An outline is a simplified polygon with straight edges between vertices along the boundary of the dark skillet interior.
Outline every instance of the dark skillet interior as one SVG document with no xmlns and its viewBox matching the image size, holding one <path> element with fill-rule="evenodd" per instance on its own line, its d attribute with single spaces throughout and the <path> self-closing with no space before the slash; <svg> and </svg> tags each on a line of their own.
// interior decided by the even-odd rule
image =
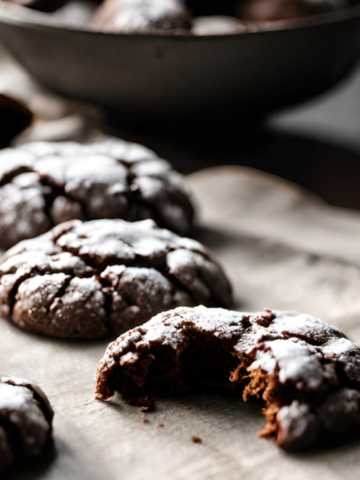
<svg viewBox="0 0 360 480">
<path fill-rule="evenodd" d="M 360 5 L 354 6 L 347 9 L 294 22 L 274 24 L 256 32 L 200 37 L 189 35 L 145 35 L 107 34 L 87 28 L 53 25 L 46 14 L 31 12 L 21 7 L 14 8 L 1 2 L 0 7 L 0 38 L 21 64 L 40 82 L 48 88 L 71 97 L 88 100 L 118 111 L 121 117 L 142 121 L 155 117 L 185 121 L 219 121 L 235 119 L 245 123 L 248 119 L 262 117 L 272 112 L 314 96 L 334 85 L 348 73 L 360 57 Z M 207 8 L 211 8 L 211 2 L 206 2 Z"/>
<path fill-rule="evenodd" d="M 220 2 L 217 0 L 210 0 L 206 1 L 196 0 L 187 0 L 186 3 L 194 16 L 226 15 L 234 15 L 234 11 L 235 9 L 234 4 L 234 0 L 221 0 Z"/>
</svg>

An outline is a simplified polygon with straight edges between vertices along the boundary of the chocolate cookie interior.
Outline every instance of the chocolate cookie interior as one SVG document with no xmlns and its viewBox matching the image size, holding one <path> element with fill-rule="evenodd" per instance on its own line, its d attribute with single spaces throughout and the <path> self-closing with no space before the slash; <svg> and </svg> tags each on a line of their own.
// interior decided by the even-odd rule
<svg viewBox="0 0 360 480">
<path fill-rule="evenodd" d="M 117 390 L 129 403 L 152 407 L 150 394 L 167 393 L 181 393 L 201 387 L 217 387 L 231 389 L 241 394 L 244 400 L 257 399 L 262 405 L 267 424 L 259 433 L 260 437 L 273 438 L 283 448 L 289 450 L 300 450 L 314 443 L 324 431 L 336 433 L 360 424 L 360 347 L 346 339 L 340 331 L 311 317 L 293 313 L 269 312 L 253 315 L 198 307 L 194 309 L 181 308 L 161 315 L 139 328 L 122 336 L 109 347 L 98 367 L 95 389 L 98 399 L 109 399 Z"/>
</svg>

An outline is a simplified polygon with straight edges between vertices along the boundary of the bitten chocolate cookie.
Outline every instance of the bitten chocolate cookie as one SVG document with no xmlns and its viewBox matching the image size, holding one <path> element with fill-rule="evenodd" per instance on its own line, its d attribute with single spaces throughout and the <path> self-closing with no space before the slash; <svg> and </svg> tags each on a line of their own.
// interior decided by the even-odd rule
<svg viewBox="0 0 360 480">
<path fill-rule="evenodd" d="M 189 233 L 192 223 L 194 211 L 189 198 L 189 192 L 182 176 L 173 170 L 168 162 L 160 159 L 150 150 L 144 147 L 117 139 L 111 139 L 85 146 L 77 143 L 31 143 L 17 148 L 3 150 L 0 154 L 0 248 L 8 248 L 25 239 L 34 237 L 46 232 L 53 226 L 72 219 L 90 220 L 101 218 L 120 218 L 131 221 L 153 218 L 159 225 L 183 235 Z"/>
<path fill-rule="evenodd" d="M 110 344 L 98 367 L 95 382 L 96 397 L 103 400 L 110 399 L 116 390 L 132 403 L 149 405 L 149 393 L 161 390 L 168 392 L 182 392 L 193 386 L 205 385 L 231 388 L 242 392 L 244 400 L 255 398 L 263 400 L 267 424 L 258 436 L 274 439 L 279 446 L 287 450 L 299 450 L 309 447 L 324 433 L 338 433 L 360 426 L 360 346 L 349 340 L 336 328 L 309 315 L 295 312 L 266 311 L 258 314 L 239 313 L 221 309 L 210 309 L 200 306 L 196 308 L 180 308 L 160 314 L 144 325 L 126 333 Z"/>
<path fill-rule="evenodd" d="M 325 13 L 350 6 L 354 2 L 350 0 L 238 0 L 238 14 L 241 19 L 257 23 L 260 23 L 269 21 L 290 19 Z"/>
<path fill-rule="evenodd" d="M 181 305 L 192 306 L 200 304 L 211 306 L 221 306 L 229 304 L 231 297 L 229 282 L 209 250 L 194 240 L 180 237 L 169 231 L 158 228 L 152 220 L 131 223 L 121 220 L 98 220 L 89 222 L 73 221 L 58 226 L 40 237 L 22 242 L 9 251 L 0 265 L 0 316 L 9 315 L 12 321 L 21 328 L 31 331 L 59 337 L 88 339 L 102 337 L 113 331 L 122 331 L 149 320 L 155 314 Z"/>
<path fill-rule="evenodd" d="M 52 431 L 52 422 L 54 414 L 50 404 L 44 392 L 37 386 L 23 379 L 8 377 L 0 377 L 0 474 L 13 465 L 41 455 L 51 439 Z"/>
<path fill-rule="evenodd" d="M 187 30 L 191 30 L 191 16 L 184 4 L 182 0 L 105 0 L 98 8 L 95 12 L 92 21 L 92 25 L 103 29 L 107 31 L 122 32 L 128 33 L 135 32 L 149 33 L 179 31 Z"/>
</svg>

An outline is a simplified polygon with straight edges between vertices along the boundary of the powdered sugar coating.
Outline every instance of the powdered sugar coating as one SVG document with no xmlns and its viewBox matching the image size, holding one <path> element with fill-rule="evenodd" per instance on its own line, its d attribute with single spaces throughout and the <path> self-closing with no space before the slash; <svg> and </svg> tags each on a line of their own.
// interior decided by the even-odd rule
<svg viewBox="0 0 360 480">
<path fill-rule="evenodd" d="M 20 463 L 23 458 L 29 459 L 37 456 L 41 454 L 51 438 L 53 413 L 50 403 L 41 389 L 27 381 L 19 378 L 5 377 L 0 377 L 0 422 L 3 427 L 0 432 L 0 453 L 5 456 L 0 462 L 0 473 L 9 467 L 13 462 L 15 457 Z M 17 433 L 16 438 L 11 434 L 13 428 Z"/>
<path fill-rule="evenodd" d="M 225 275 L 208 250 L 196 241 L 182 238 L 169 231 L 158 228 L 152 220 L 131 223 L 123 220 L 96 220 L 88 222 L 73 221 L 62 224 L 40 237 L 21 242 L 9 251 L 0 265 L 0 315 L 10 315 L 13 322 L 22 328 L 36 332 L 68 338 L 97 338 L 107 335 L 111 330 L 120 331 L 148 320 L 157 313 L 182 305 L 191 306 L 204 302 L 210 305 L 227 305 L 231 299 L 231 289 Z M 169 262 L 170 255 L 178 251 L 182 252 L 175 265 Z"/>
<path fill-rule="evenodd" d="M 165 31 L 190 30 L 191 26 L 191 16 L 182 0 L 124 0 L 121 2 L 115 2 L 111 0 L 106 0 L 95 12 L 92 22 L 94 26 L 104 29 L 105 31 L 126 32 L 161 32 Z"/>
<path fill-rule="evenodd" d="M 356 344 L 347 340 L 339 330 L 311 316 L 293 312 L 281 312 L 273 311 L 274 318 L 267 327 L 257 322 L 263 318 L 261 314 L 240 313 L 223 309 L 209 309 L 203 306 L 192 308 L 178 308 L 172 311 L 159 314 L 147 323 L 141 326 L 141 331 L 145 332 L 138 341 L 150 345 L 155 341 L 165 345 L 171 345 L 175 350 L 186 340 L 178 333 L 186 326 L 191 326 L 205 332 L 210 332 L 216 337 L 234 340 L 233 352 L 250 355 L 255 354 L 255 359 L 248 367 L 249 372 L 259 367 L 273 375 L 277 369 L 280 383 L 293 382 L 298 384 L 298 388 L 309 388 L 318 389 L 324 378 L 321 362 L 321 358 L 329 358 L 329 353 L 334 347 L 334 356 L 338 350 L 340 340 L 343 346 L 340 357 L 344 362 L 350 353 L 360 356 L 360 347 Z M 129 341 L 136 350 L 138 344 L 132 340 L 140 337 L 136 329 L 125 334 L 115 341 L 105 355 L 102 364 L 106 366 L 109 356 L 122 356 L 123 349 L 129 348 Z M 315 346 L 295 336 L 306 331 L 310 339 L 314 335 L 319 335 L 320 325 L 323 333 L 323 345 Z M 329 340 L 328 331 L 333 331 L 333 335 Z M 244 350 L 244 343 L 251 347 Z M 246 327 L 248 321 L 252 327 Z M 291 330 L 293 337 L 288 337 Z"/>
<path fill-rule="evenodd" d="M 191 204 L 189 191 L 182 176 L 173 170 L 168 162 L 158 158 L 154 152 L 140 145 L 130 143 L 114 138 L 86 145 L 70 142 L 59 143 L 37 142 L 0 152 L 0 248 L 8 248 L 21 240 L 34 237 L 45 232 L 54 225 L 74 219 L 87 220 L 102 218 L 123 218 L 130 221 L 152 218 L 159 224 L 181 234 L 187 234 L 191 228 L 194 212 Z"/>
<path fill-rule="evenodd" d="M 278 370 L 279 381 L 284 384 L 289 381 L 294 383 L 308 390 L 317 390 L 322 383 L 323 379 L 322 367 L 316 351 L 307 345 L 306 342 L 296 339 L 276 340 L 271 342 L 265 342 L 265 348 L 269 348 L 272 356 L 275 359 Z M 266 365 L 259 361 L 259 367 L 266 371 Z M 269 371 L 272 375 L 275 371 Z"/>
<path fill-rule="evenodd" d="M 145 324 L 122 335 L 109 346 L 97 369 L 95 384 L 95 392 L 98 399 L 109 399 L 116 389 L 123 393 L 133 391 L 146 393 L 147 373 L 152 362 L 157 365 L 156 353 L 160 347 L 170 347 L 174 352 L 174 357 L 167 353 L 169 359 L 176 358 L 178 363 L 173 370 L 163 361 L 163 368 L 169 368 L 169 372 L 177 371 L 181 379 L 181 355 L 194 341 L 202 345 L 211 338 L 216 338 L 220 342 L 218 348 L 229 355 L 227 362 L 233 363 L 232 370 L 228 372 L 224 386 L 244 385 L 244 399 L 263 394 L 269 423 L 262 435 L 269 437 L 275 436 L 279 445 L 286 449 L 303 449 L 316 440 L 321 429 L 336 431 L 344 425 L 360 424 L 360 346 L 347 339 L 340 330 L 310 315 L 294 312 L 266 311 L 257 314 L 243 313 L 200 306 L 193 308 L 181 307 L 158 315 Z M 130 380 L 126 369 L 130 364 L 134 378 Z M 236 365 L 231 359 L 239 359 Z M 197 369 L 193 364 L 190 370 Z M 200 371 L 196 379 L 201 377 Z"/>
<path fill-rule="evenodd" d="M 15 244 L 19 239 L 32 237 L 37 235 L 39 231 L 42 232 L 50 228 L 51 224 L 45 212 L 46 205 L 38 175 L 34 173 L 22 173 L 14 178 L 11 183 L 6 184 L 0 188 L 0 234 L 6 240 L 0 240 L 0 245 L 4 247 Z"/>
<path fill-rule="evenodd" d="M 316 415 L 311 410 L 309 405 L 301 403 L 297 400 L 294 400 L 290 405 L 282 407 L 276 415 L 276 419 L 279 426 L 279 430 L 277 438 L 278 445 L 287 450 L 301 450 L 315 442 L 319 434 L 320 428 L 320 423 Z"/>
</svg>

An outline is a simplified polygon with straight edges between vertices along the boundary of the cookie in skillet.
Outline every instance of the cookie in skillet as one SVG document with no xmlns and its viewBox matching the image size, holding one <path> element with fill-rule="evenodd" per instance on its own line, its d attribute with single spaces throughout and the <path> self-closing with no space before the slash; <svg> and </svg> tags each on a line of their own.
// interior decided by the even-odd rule
<svg viewBox="0 0 360 480">
<path fill-rule="evenodd" d="M 191 16 L 184 4 L 183 0 L 105 0 L 98 8 L 95 12 L 92 21 L 92 25 L 108 31 L 116 32 L 133 33 L 139 32 L 143 33 L 170 32 L 182 31 L 191 29 Z"/>
<path fill-rule="evenodd" d="M 183 392 L 194 386 L 205 385 L 231 388 L 242 393 L 244 400 L 256 398 L 263 402 L 267 424 L 258 436 L 274 439 L 279 446 L 287 450 L 299 450 L 310 447 L 324 434 L 328 435 L 347 431 L 354 427 L 360 427 L 360 346 L 349 340 L 336 328 L 309 315 L 295 312 L 266 311 L 256 314 L 241 313 L 220 309 L 210 309 L 200 306 L 195 308 L 179 308 L 158 315 L 147 323 L 122 335 L 109 346 L 97 369 L 95 384 L 95 391 L 97 399 L 106 400 L 112 397 L 116 391 L 122 394 L 130 403 L 151 405 L 149 394 L 159 391 Z"/>
<path fill-rule="evenodd" d="M 52 435 L 52 422 L 54 414 L 48 399 L 42 390 L 37 386 L 25 380 L 13 377 L 0 377 L 0 474 L 13 465 L 20 464 L 24 461 L 40 456 L 49 443 Z"/>
<path fill-rule="evenodd" d="M 0 315 L 9 316 L 16 325 L 30 331 L 61 337 L 91 339 L 105 336 L 112 331 L 122 331 L 148 320 L 157 313 L 183 305 L 192 306 L 202 304 L 213 306 L 227 306 L 231 300 L 231 290 L 228 280 L 209 250 L 196 241 L 181 237 L 167 230 L 161 229 L 151 220 L 130 223 L 122 220 L 98 220 L 83 222 L 74 220 L 60 225 L 40 237 L 21 242 L 6 253 L 0 265 Z"/>
<path fill-rule="evenodd" d="M 89 220 L 103 218 L 120 218 L 130 221 L 135 221 L 150 218 L 156 221 L 159 225 L 181 234 L 188 234 L 191 228 L 194 213 L 188 190 L 182 176 L 173 170 L 168 162 L 158 158 L 152 151 L 144 147 L 117 139 L 109 139 L 89 145 L 83 145 L 71 142 L 59 143 L 32 143 L 16 148 L 3 150 L 0 154 L 0 248 L 8 248 L 25 239 L 34 237 L 46 232 L 53 226 L 72 219 Z"/>
</svg>

